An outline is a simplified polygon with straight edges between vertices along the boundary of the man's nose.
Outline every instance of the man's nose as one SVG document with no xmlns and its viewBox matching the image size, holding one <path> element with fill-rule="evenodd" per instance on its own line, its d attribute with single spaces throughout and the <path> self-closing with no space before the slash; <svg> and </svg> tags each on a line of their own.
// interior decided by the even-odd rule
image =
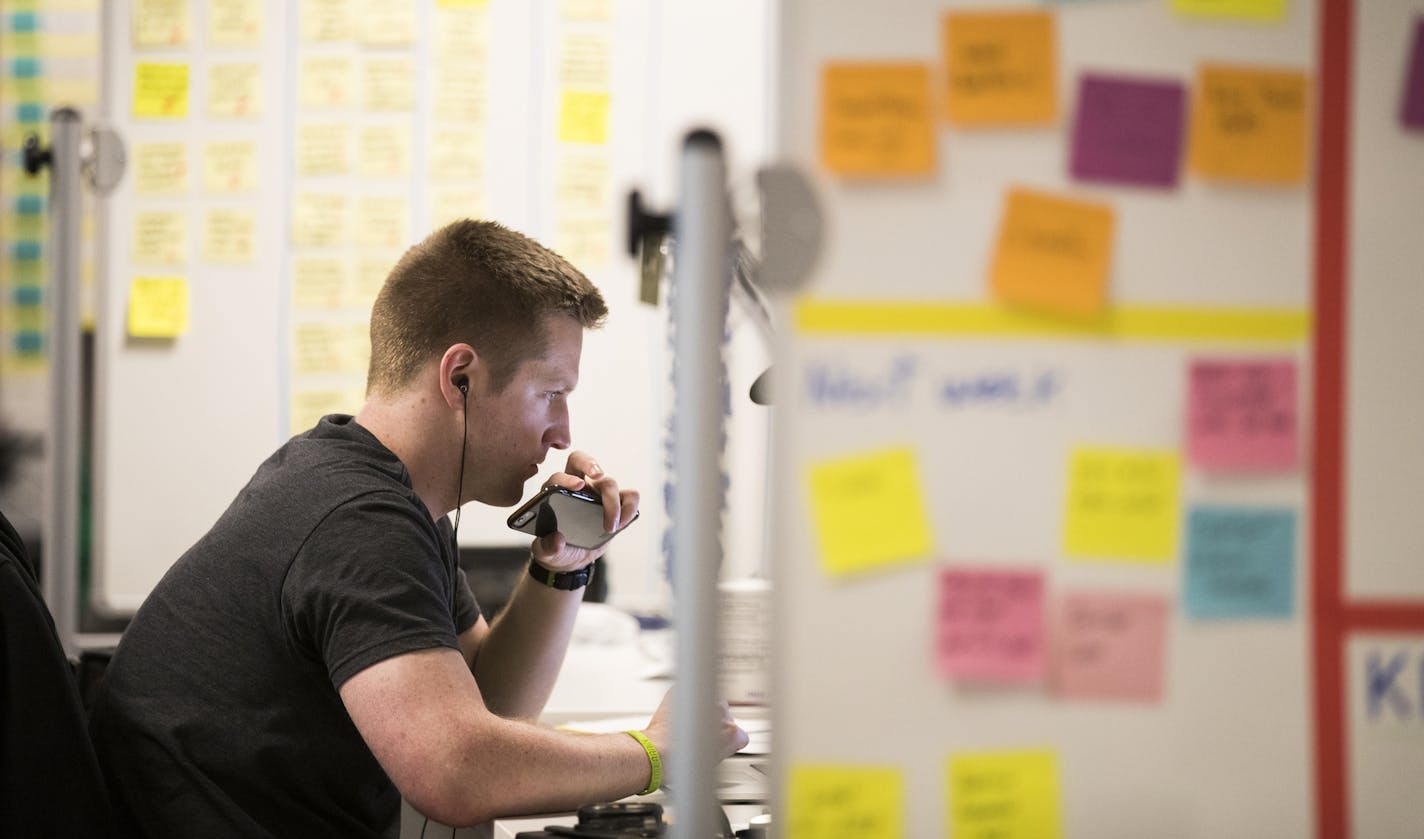
<svg viewBox="0 0 1424 839">
<path fill-rule="evenodd" d="M 549 447 L 562 450 L 570 448 L 571 443 L 571 436 L 569 416 L 565 408 L 545 432 L 544 441 Z"/>
</svg>

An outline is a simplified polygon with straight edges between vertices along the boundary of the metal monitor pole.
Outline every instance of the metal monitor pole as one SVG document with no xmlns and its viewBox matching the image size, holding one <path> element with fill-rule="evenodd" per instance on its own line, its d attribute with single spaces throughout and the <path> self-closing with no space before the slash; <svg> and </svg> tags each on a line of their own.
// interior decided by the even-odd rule
<svg viewBox="0 0 1424 839">
<path fill-rule="evenodd" d="M 81 363 L 80 280 L 82 209 L 81 179 L 86 177 L 100 194 L 108 193 L 118 182 L 124 166 L 124 150 L 116 135 L 104 129 L 91 133 L 88 150 L 83 148 L 82 120 L 78 110 L 63 106 L 50 115 L 50 148 L 40 149 L 37 138 L 30 136 L 24 147 L 24 169 L 34 175 L 47 166 L 50 171 L 50 233 L 47 256 L 51 267 L 47 301 L 50 410 L 49 432 L 46 440 L 47 484 L 43 529 L 42 590 L 63 647 L 70 656 L 78 655 L 79 605 L 78 591 L 81 394 Z"/>
<path fill-rule="evenodd" d="M 673 461 L 674 477 L 672 563 L 676 634 L 676 685 L 673 698 L 673 746 L 669 783 L 677 808 L 672 835 L 676 839 L 702 839 L 718 835 L 723 820 L 715 794 L 714 771 L 719 758 L 716 707 L 718 695 L 718 621 L 717 582 L 721 559 L 721 533 L 724 493 L 719 455 L 724 418 L 721 346 L 726 320 L 731 248 L 731 214 L 721 142 L 714 133 L 700 129 L 688 135 L 682 151 L 680 200 L 673 223 L 675 239 L 673 319 L 675 403 Z"/>
</svg>

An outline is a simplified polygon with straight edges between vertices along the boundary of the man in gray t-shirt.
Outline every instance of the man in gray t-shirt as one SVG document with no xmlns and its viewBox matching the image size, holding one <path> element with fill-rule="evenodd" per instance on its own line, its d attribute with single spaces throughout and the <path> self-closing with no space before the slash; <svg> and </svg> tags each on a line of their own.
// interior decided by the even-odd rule
<svg viewBox="0 0 1424 839">
<path fill-rule="evenodd" d="M 390 274 L 373 308 L 367 399 L 357 416 L 332 415 L 283 446 L 261 466 L 209 533 L 179 559 L 140 609 L 114 655 L 91 726 L 126 831 L 147 836 L 311 835 L 394 836 L 401 797 L 438 822 L 469 825 L 503 815 L 560 810 L 655 789 L 668 743 L 667 701 L 640 732 L 582 736 L 534 726 L 563 660 L 589 565 L 603 552 L 574 548 L 558 532 L 532 541 L 530 568 L 493 624 L 482 619 L 458 566 L 448 514 L 467 500 L 508 507 L 518 502 L 549 450 L 571 445 L 567 397 L 577 382 L 583 330 L 599 324 L 607 311 L 596 289 L 566 261 L 523 236 L 488 222 L 462 221 L 448 225 L 408 251 Z M 637 513 L 638 493 L 620 488 L 589 455 L 576 451 L 546 483 L 593 492 L 603 499 L 605 531 L 615 531 Z M 721 751 L 729 755 L 747 742 L 723 706 Z"/>
</svg>

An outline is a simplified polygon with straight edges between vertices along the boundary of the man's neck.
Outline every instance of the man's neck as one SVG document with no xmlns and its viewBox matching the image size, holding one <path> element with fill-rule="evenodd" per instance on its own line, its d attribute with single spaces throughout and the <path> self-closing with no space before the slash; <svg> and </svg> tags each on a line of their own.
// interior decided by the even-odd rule
<svg viewBox="0 0 1424 839">
<path fill-rule="evenodd" d="M 441 414 L 423 407 L 420 399 L 411 394 L 392 396 L 370 396 L 355 417 L 357 423 L 368 430 L 405 465 L 416 493 L 420 497 L 435 521 L 454 509 L 456 500 L 453 490 L 458 479 L 458 448 L 451 452 L 451 445 L 443 438 L 452 436 L 444 427 Z"/>
</svg>

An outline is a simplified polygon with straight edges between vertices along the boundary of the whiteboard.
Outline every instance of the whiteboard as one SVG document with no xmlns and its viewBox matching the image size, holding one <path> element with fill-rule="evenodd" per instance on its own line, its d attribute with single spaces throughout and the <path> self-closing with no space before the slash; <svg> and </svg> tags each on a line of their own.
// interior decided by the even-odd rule
<svg viewBox="0 0 1424 839">
<path fill-rule="evenodd" d="M 643 521 L 619 541 L 610 570 L 610 596 L 629 607 L 656 608 L 667 599 L 662 559 L 664 430 L 670 402 L 665 310 L 637 302 L 637 266 L 623 251 L 626 190 L 640 187 L 654 210 L 672 207 L 678 141 L 694 125 L 719 129 L 739 158 L 735 178 L 747 185 L 767 146 L 767 0 L 738 0 L 713 10 L 636 0 L 589 2 L 501 0 L 474 4 L 257 1 L 259 38 L 247 45 L 215 45 L 209 30 L 214 10 L 244 7 L 197 0 L 181 4 L 104 3 L 103 114 L 129 145 L 130 172 L 102 209 L 96 400 L 94 602 L 101 610 L 132 612 L 175 559 L 210 527 L 265 457 L 311 422 L 311 409 L 356 411 L 364 382 L 363 334 L 372 290 L 401 251 L 441 222 L 455 198 L 462 213 L 495 219 L 564 253 L 600 287 L 611 310 L 607 326 L 586 336 L 582 380 L 571 400 L 575 446 L 597 453 L 624 484 L 643 490 Z M 728 451 L 729 462 L 750 463 L 728 514 L 742 573 L 760 566 L 766 414 L 748 403 Z M 140 276 L 184 277 L 191 297 L 188 329 L 175 339 L 132 339 L 126 329 L 130 283 Z M 134 88 L 140 64 L 184 64 L 189 69 L 188 110 L 181 118 L 147 118 L 135 114 Z M 260 107 L 239 118 L 211 113 L 208 77 L 217 65 L 260 63 Z M 254 244 L 250 257 L 236 265 L 214 262 L 202 250 L 207 213 L 231 208 L 252 216 Z M 187 225 L 187 247 L 169 263 L 136 258 L 132 240 L 139 215 L 166 212 Z M 203 154 L 209 143 L 251 142 L 254 176 L 246 190 L 213 190 L 204 182 Z M 138 157 L 146 146 L 180 143 L 191 173 L 182 185 L 159 193 L 139 188 Z M 606 137 L 570 140 L 561 119 L 567 91 L 606 96 Z M 144 8 L 187 10 L 177 45 L 145 44 L 135 33 L 133 15 Z M 476 544 L 515 543 L 503 511 L 472 504 L 466 511 L 461 540 Z M 305 209 L 343 200 L 344 234 L 334 243 L 305 238 Z M 369 171 L 363 144 L 368 136 L 407 147 L 402 171 Z M 333 303 L 311 302 L 321 288 L 303 266 L 338 264 L 346 295 Z M 734 339 L 746 348 L 741 390 L 764 368 L 762 341 L 748 325 Z M 750 49 L 735 68 L 713 70 L 720 43 L 734 37 Z M 307 84 L 311 61 L 332 71 L 325 87 Z M 361 221 L 366 207 L 392 209 L 388 224 Z M 393 77 L 403 82 L 378 95 L 372 91 Z M 563 467 L 557 451 L 545 472 Z"/>
<path fill-rule="evenodd" d="M 1048 802 L 1053 814 L 1043 831 L 994 835 L 1168 837 L 1337 835 L 1318 821 L 1322 802 L 1349 801 L 1349 835 L 1387 837 L 1421 821 L 1403 781 L 1424 757 L 1415 715 L 1422 609 L 1406 600 L 1383 620 L 1414 631 L 1350 635 L 1332 680 L 1317 673 L 1312 594 L 1314 517 L 1342 512 L 1314 509 L 1315 352 L 1309 327 L 1293 335 L 1063 335 L 995 319 L 987 278 L 1006 191 L 1016 185 L 1111 205 L 1115 214 L 1109 301 L 1125 310 L 1289 311 L 1314 321 L 1319 180 L 1289 187 L 1229 186 L 1184 172 L 1176 190 L 1105 186 L 1069 178 L 1067 160 L 1079 75 L 1092 72 L 1175 79 L 1194 91 L 1201 63 L 1295 68 L 1323 91 L 1321 45 L 1338 52 L 1340 13 L 1360 22 L 1344 54 L 1353 56 L 1355 146 L 1349 283 L 1359 308 L 1391 315 L 1396 328 L 1351 327 L 1349 417 L 1350 482 L 1344 563 L 1359 595 L 1416 593 L 1418 562 L 1405 558 L 1419 524 L 1402 511 L 1417 494 L 1417 440 L 1396 400 L 1418 396 L 1417 330 L 1400 325 L 1417 286 L 1418 244 L 1399 173 L 1417 174 L 1418 137 L 1401 135 L 1396 117 L 1408 22 L 1419 15 L 1421 3 L 1289 3 L 1283 21 L 1183 20 L 1168 3 L 1011 4 L 980 1 L 880 5 L 791 1 L 783 4 L 779 150 L 814 180 L 824 215 L 824 246 L 804 293 L 783 297 L 776 466 L 775 746 L 778 811 L 785 826 L 862 835 L 946 836 L 956 823 L 1000 827 Z M 829 173 L 819 150 L 821 71 L 826 62 L 916 61 L 930 65 L 934 108 L 944 101 L 940 19 L 947 10 L 1049 10 L 1056 28 L 1058 121 L 1044 128 L 970 130 L 949 125 L 936 109 L 933 174 L 899 179 L 847 178 Z M 1085 445 L 1180 453 L 1186 448 L 1190 364 L 1220 358 L 1286 359 L 1296 365 L 1300 467 L 1267 474 L 1221 475 L 1182 459 L 1173 547 L 1161 563 L 1080 558 L 1066 546 L 1073 457 Z M 1205 619 L 1188 608 L 1187 540 L 1191 515 L 1202 508 L 1286 511 L 1292 524 L 1289 611 L 1272 617 Z M 1042 579 L 1046 674 L 1025 683 L 947 675 L 938 639 L 947 571 L 1031 571 Z M 814 482 L 828 465 L 908 451 L 929 547 L 861 571 L 836 570 Z M 1051 675 L 1072 639 L 1060 623 L 1072 597 L 1106 592 L 1165 602 L 1157 696 L 1129 698 L 1068 693 Z M 1052 789 L 1023 793 L 1027 775 L 1007 770 L 1004 795 L 973 799 L 973 782 L 994 782 L 993 758 L 1047 755 Z M 1395 716 L 1370 719 L 1369 675 L 1401 660 Z M 907 514 L 864 521 L 868 554 L 914 529 L 913 503 Z M 1323 713 L 1338 698 L 1348 713 L 1329 749 L 1319 744 Z M 1382 515 L 1352 505 L 1357 492 L 1391 500 Z M 801 817 L 809 810 L 845 815 L 841 824 Z"/>
</svg>

